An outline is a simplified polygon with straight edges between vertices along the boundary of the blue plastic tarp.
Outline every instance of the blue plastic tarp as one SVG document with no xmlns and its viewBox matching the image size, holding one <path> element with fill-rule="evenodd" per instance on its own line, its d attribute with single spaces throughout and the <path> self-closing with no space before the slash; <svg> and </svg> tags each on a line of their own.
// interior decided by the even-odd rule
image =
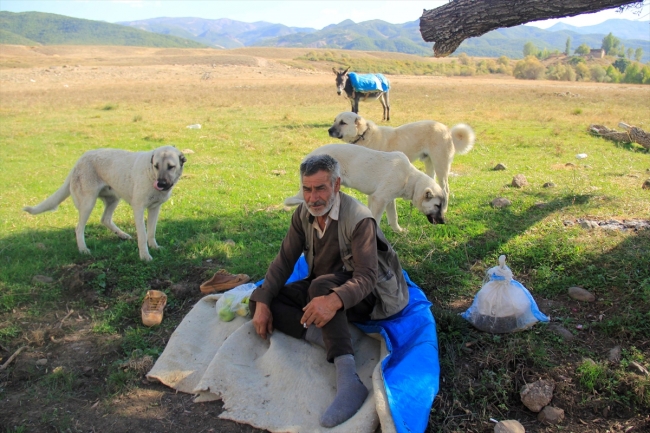
<svg viewBox="0 0 650 433">
<path fill-rule="evenodd" d="M 398 433 L 421 433 L 426 430 L 433 401 L 439 389 L 439 378 L 440 372 L 437 337 L 435 320 L 430 310 L 431 304 L 418 286 L 411 281 L 407 273 L 403 271 L 409 290 L 409 304 L 399 313 L 385 320 L 354 323 L 366 333 L 378 333 L 383 336 L 389 353 L 382 361 L 382 370 L 386 394 L 394 423 Z M 287 282 L 288 283 L 307 277 L 308 267 L 303 255 L 301 256 Z M 255 284 L 260 285 L 262 280 Z"/>
<path fill-rule="evenodd" d="M 356 92 L 364 93 L 377 91 L 381 91 L 385 92 L 389 90 L 390 86 L 388 79 L 383 74 L 358 74 L 354 72 L 349 72 L 347 75 L 353 87 Z"/>
</svg>

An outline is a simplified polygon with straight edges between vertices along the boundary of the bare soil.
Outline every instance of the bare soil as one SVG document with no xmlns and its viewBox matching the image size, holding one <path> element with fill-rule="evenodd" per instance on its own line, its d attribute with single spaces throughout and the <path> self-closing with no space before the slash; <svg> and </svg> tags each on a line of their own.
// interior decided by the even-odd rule
<svg viewBox="0 0 650 433">
<path fill-rule="evenodd" d="M 239 424 L 217 417 L 223 410 L 221 402 L 193 403 L 193 396 L 179 393 L 158 383 L 151 383 L 144 377 L 152 365 L 152 359 L 144 355 L 136 362 L 125 362 L 121 370 L 138 378 L 137 384 L 126 389 L 112 389 L 107 379 L 115 363 L 125 358 L 115 338 L 91 331 L 92 315 L 107 308 L 88 286 L 95 276 L 85 264 L 72 266 L 52 276 L 65 287 L 65 297 L 48 315 L 31 317 L 22 308 L 0 318 L 0 322 L 19 321 L 29 330 L 21 337 L 27 347 L 0 374 L 0 391 L 5 397 L 0 406 L 0 430 L 8 432 L 156 432 L 199 433 L 203 432 L 248 433 L 263 431 L 247 425 Z M 245 49 L 225 51 L 106 47 L 38 47 L 0 46 L 0 86 L 10 86 L 11 91 L 49 89 L 55 86 L 109 86 L 114 79 L 170 82 L 170 75 L 180 81 L 190 78 L 218 79 L 224 83 L 234 79 L 296 80 L 334 80 L 330 70 L 317 70 L 288 66 L 279 60 L 290 60 L 308 50 Z M 524 360 L 509 357 L 507 352 L 486 351 L 481 339 L 465 346 L 463 360 L 457 360 L 453 367 L 461 371 L 462 383 L 445 383 L 445 365 L 442 371 L 441 390 L 434 404 L 435 414 L 427 431 L 492 432 L 493 425 L 466 408 L 467 403 L 455 399 L 454 389 L 474 386 L 481 370 L 496 363 L 507 365 L 512 378 L 519 386 L 543 378 L 556 382 L 553 404 L 564 409 L 566 418 L 560 427 L 544 426 L 520 403 L 516 418 L 531 432 L 567 431 L 577 433 L 650 432 L 650 414 L 633 413 L 622 404 L 601 398 L 597 394 L 586 396 L 577 387 L 575 377 L 576 360 L 553 352 L 554 364 L 562 367 L 549 370 L 532 367 Z M 158 335 L 163 346 L 177 325 L 201 296 L 198 288 L 207 266 L 188 273 L 198 277 L 177 284 L 171 291 L 183 301 L 165 311 L 165 322 L 174 325 L 160 328 Z M 585 323 L 601 320 L 603 315 L 625 314 L 614 305 L 603 312 L 603 305 L 541 299 L 540 307 L 547 315 L 566 310 Z M 613 340 L 586 331 L 578 335 L 578 343 L 604 355 L 616 345 L 633 346 L 647 351 L 650 343 L 647 337 L 633 341 Z M 36 388 L 31 386 L 60 367 L 73 374 L 69 382 L 61 381 Z M 553 82 L 525 82 L 510 80 L 509 86 L 547 86 L 550 93 L 561 84 Z M 0 346 L 0 360 L 4 364 L 16 349 Z M 67 304 L 83 298 L 85 308 L 71 311 Z M 438 322 L 438 333 L 447 332 L 451 322 L 444 319 Z M 467 302 L 452 306 L 451 315 L 467 309 Z M 484 410 L 497 414 L 506 410 L 488 403 Z M 169 281 L 150 281 L 151 288 L 168 287 Z M 399 77 L 398 80 L 418 81 L 423 77 Z M 449 349 L 441 345 L 441 357 Z"/>
</svg>

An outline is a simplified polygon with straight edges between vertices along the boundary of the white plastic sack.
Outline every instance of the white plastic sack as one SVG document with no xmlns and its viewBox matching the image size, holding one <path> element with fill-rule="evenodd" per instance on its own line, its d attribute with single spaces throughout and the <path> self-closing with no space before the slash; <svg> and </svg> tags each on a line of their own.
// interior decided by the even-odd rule
<svg viewBox="0 0 650 433">
<path fill-rule="evenodd" d="M 246 283 L 238 286 L 221 294 L 215 306 L 220 319 L 225 322 L 231 321 L 238 315 L 246 317 L 250 314 L 249 303 L 249 299 L 252 293 L 256 289 L 256 285 L 252 283 Z"/>
<path fill-rule="evenodd" d="M 476 295 L 470 308 L 460 315 L 479 330 L 491 333 L 507 333 L 519 331 L 529 328 L 539 321 L 548 322 L 549 318 L 539 310 L 534 299 L 528 290 L 513 278 L 512 272 L 505 264 L 505 255 L 500 255 L 499 260 L 499 265 L 488 270 L 485 283 Z"/>
</svg>

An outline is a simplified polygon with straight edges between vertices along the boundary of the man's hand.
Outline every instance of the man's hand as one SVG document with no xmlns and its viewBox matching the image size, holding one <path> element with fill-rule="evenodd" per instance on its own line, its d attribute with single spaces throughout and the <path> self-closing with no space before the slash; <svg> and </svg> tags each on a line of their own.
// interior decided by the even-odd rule
<svg viewBox="0 0 650 433">
<path fill-rule="evenodd" d="M 272 334 L 273 330 L 273 326 L 272 324 L 273 320 L 272 315 L 270 309 L 265 303 L 257 302 L 254 316 L 252 320 L 254 326 L 256 331 L 263 339 L 267 340 L 267 333 Z"/>
<path fill-rule="evenodd" d="M 313 298 L 303 309 L 304 313 L 300 321 L 306 329 L 308 327 L 313 323 L 320 329 L 328 323 L 339 309 L 343 307 L 343 303 L 340 298 L 336 293 L 331 293 L 330 295 Z"/>
</svg>

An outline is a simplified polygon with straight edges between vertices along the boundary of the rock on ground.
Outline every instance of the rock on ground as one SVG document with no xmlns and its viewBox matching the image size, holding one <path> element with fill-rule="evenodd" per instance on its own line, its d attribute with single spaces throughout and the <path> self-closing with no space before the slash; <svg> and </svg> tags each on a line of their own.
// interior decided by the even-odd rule
<svg viewBox="0 0 650 433">
<path fill-rule="evenodd" d="M 547 380 L 538 380 L 538 381 L 525 385 L 520 394 L 521 401 L 527 408 L 534 412 L 540 412 L 542 408 L 549 404 L 552 399 L 555 386 L 554 382 Z"/>
<path fill-rule="evenodd" d="M 593 302 L 597 299 L 594 294 L 580 287 L 575 286 L 568 289 L 568 293 L 571 298 L 579 301 L 588 302 Z"/>
<path fill-rule="evenodd" d="M 537 419 L 542 423 L 547 424 L 558 424 L 564 420 L 564 410 L 562 409 L 550 406 L 545 406 L 542 410 L 538 415 Z"/>
<path fill-rule="evenodd" d="M 518 188 L 522 188 L 527 185 L 528 185 L 528 182 L 526 178 L 523 174 L 518 174 L 516 175 L 515 175 L 512 181 L 512 186 Z"/>
<path fill-rule="evenodd" d="M 494 433 L 525 433 L 525 429 L 521 423 L 516 420 L 505 420 L 497 423 L 494 428 Z"/>
<path fill-rule="evenodd" d="M 491 203 L 493 207 L 498 208 L 503 208 L 511 205 L 511 203 L 508 199 L 501 197 L 497 198 L 495 198 Z"/>
</svg>

